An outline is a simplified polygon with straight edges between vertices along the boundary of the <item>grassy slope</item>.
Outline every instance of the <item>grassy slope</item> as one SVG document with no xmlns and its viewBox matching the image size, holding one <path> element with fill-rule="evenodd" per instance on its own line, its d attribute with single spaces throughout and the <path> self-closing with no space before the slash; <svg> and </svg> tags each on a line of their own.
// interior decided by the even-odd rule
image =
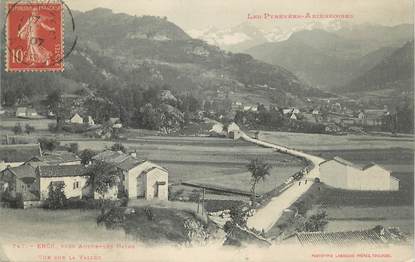
<svg viewBox="0 0 415 262">
<path fill-rule="evenodd" d="M 174 206 L 172 207 L 163 207 L 151 205 L 146 206 L 136 206 L 131 208 L 135 211 L 132 213 L 126 214 L 125 212 L 126 208 L 117 208 L 113 209 L 105 216 L 103 221 L 106 225 L 111 227 L 117 225 L 124 229 L 126 233 L 130 235 L 134 238 L 150 244 L 177 243 L 182 243 L 189 242 L 193 240 L 189 235 L 189 228 L 185 228 L 186 221 L 191 221 L 199 225 L 199 229 L 207 232 L 207 222 L 200 220 L 198 215 L 196 215 L 194 211 L 190 211 L 187 207 L 185 209 Z M 123 221 L 119 224 L 113 222 L 118 220 L 112 220 L 113 217 L 123 217 Z"/>
<path fill-rule="evenodd" d="M 29 209 L 25 210 L 17 209 L 0 209 L 0 243 L 10 243 L 14 241 L 21 242 L 31 242 L 38 243 L 40 240 L 45 242 L 49 241 L 66 242 L 78 242 L 80 239 L 85 242 L 104 242 L 110 239 L 114 242 L 121 242 L 126 241 L 125 233 L 121 231 L 109 231 L 102 227 L 98 227 L 96 223 L 96 218 L 99 212 L 94 210 L 83 211 L 75 210 L 67 210 L 51 211 L 40 209 Z"/>
</svg>

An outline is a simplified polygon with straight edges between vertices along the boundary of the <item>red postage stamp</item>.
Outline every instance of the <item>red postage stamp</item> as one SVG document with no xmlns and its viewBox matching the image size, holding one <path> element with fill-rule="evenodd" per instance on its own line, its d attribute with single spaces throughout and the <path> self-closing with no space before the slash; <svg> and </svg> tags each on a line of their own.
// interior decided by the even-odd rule
<svg viewBox="0 0 415 262">
<path fill-rule="evenodd" d="M 6 70 L 13 72 L 32 71 L 36 72 L 53 71 L 63 71 L 64 64 L 63 63 L 64 52 L 63 45 L 63 6 L 61 2 L 53 1 L 44 2 L 40 1 L 35 1 L 31 2 L 16 2 L 7 4 L 7 30 L 6 37 L 7 41 L 6 56 Z"/>
</svg>

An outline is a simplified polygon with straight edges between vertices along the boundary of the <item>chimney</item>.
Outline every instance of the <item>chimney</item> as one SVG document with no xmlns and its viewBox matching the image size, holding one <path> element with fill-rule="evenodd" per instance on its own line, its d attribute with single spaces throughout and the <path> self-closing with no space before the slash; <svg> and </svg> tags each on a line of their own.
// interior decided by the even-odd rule
<svg viewBox="0 0 415 262">
<path fill-rule="evenodd" d="M 136 158 L 137 157 L 136 152 L 136 150 L 133 151 L 135 152 L 131 152 L 130 155 L 131 157 Z"/>
</svg>

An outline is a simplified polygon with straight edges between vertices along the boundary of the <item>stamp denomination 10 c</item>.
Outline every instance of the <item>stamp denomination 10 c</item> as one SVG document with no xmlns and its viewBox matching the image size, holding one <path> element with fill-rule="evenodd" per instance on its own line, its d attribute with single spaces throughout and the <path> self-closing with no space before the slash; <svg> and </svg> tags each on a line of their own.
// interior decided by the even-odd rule
<svg viewBox="0 0 415 262">
<path fill-rule="evenodd" d="M 6 57 L 6 71 L 15 72 L 30 71 L 34 72 L 57 71 L 63 71 L 64 66 L 63 61 L 63 7 L 61 2 L 54 2 L 50 1 L 46 2 L 36 1 L 31 2 L 19 2 L 7 4 L 7 22 L 6 26 L 7 30 L 6 38 L 7 42 Z"/>
</svg>

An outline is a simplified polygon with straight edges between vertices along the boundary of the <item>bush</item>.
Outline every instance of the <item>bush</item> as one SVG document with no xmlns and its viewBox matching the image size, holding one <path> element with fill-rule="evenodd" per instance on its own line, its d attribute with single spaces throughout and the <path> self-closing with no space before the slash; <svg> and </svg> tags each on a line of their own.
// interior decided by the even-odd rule
<svg viewBox="0 0 415 262">
<path fill-rule="evenodd" d="M 69 151 L 70 152 L 71 152 L 75 154 L 77 154 L 79 149 L 79 147 L 78 143 L 70 143 L 69 148 L 70 146 Z"/>
<path fill-rule="evenodd" d="M 87 199 L 71 198 L 67 200 L 66 204 L 66 208 L 69 209 L 101 209 L 105 207 L 106 206 L 110 206 L 117 207 L 126 206 L 128 202 L 128 199 L 124 198 L 123 198 L 119 200 L 105 200 L 105 201 L 98 199 Z"/>
<path fill-rule="evenodd" d="M 184 189 L 180 189 L 176 191 L 174 191 L 172 190 L 172 186 L 169 186 L 168 193 L 168 199 L 171 201 L 180 200 L 181 197 L 184 191 Z"/>
<path fill-rule="evenodd" d="M 15 134 L 21 134 L 23 133 L 23 129 L 20 123 L 16 123 L 16 124 L 13 128 L 14 135 Z"/>
<path fill-rule="evenodd" d="M 49 186 L 49 189 L 47 203 L 48 203 L 47 207 L 50 209 L 60 209 L 66 207 L 67 199 L 65 195 L 64 190 L 65 185 L 64 183 L 52 184 L 52 182 Z"/>
<path fill-rule="evenodd" d="M 110 211 L 100 215 L 97 218 L 97 223 L 98 225 L 102 223 L 107 227 L 105 228 L 112 229 L 122 227 L 124 223 L 125 219 L 124 212 L 120 212 L 124 210 L 121 210 L 117 208 L 112 208 Z"/>
<path fill-rule="evenodd" d="M 114 143 L 116 144 L 112 145 L 111 150 L 114 151 L 120 151 L 124 153 L 127 153 L 127 149 L 123 144 L 119 143 Z"/>
<path fill-rule="evenodd" d="M 204 207 L 207 212 L 215 212 L 225 210 L 230 210 L 235 207 L 238 208 L 242 208 L 245 204 L 246 203 L 240 200 L 205 200 L 205 202 Z"/>
<path fill-rule="evenodd" d="M 48 126 L 48 130 L 51 132 L 56 132 L 57 131 L 57 127 L 56 123 L 49 123 Z"/>
<path fill-rule="evenodd" d="M 86 165 L 90 163 L 92 159 L 92 157 L 96 155 L 96 153 L 90 149 L 85 149 L 81 151 L 79 155 L 81 159 L 81 164 Z"/>
<path fill-rule="evenodd" d="M 60 142 L 53 138 L 39 138 L 38 141 L 42 150 L 52 151 L 56 149 L 59 146 Z"/>
<path fill-rule="evenodd" d="M 27 134 L 29 134 L 35 131 L 35 127 L 30 125 L 28 122 L 25 126 L 25 130 Z"/>
<path fill-rule="evenodd" d="M 90 131 L 90 126 L 87 124 L 67 124 L 62 127 L 63 129 L 64 130 L 71 133 L 83 133 L 88 131 L 89 129 Z"/>
<path fill-rule="evenodd" d="M 326 211 L 322 210 L 320 210 L 317 214 L 313 215 L 310 216 L 305 223 L 304 227 L 304 231 L 308 232 L 312 232 L 323 231 L 324 228 L 328 223 Z"/>
<path fill-rule="evenodd" d="M 2 193 L 0 201 L 7 204 L 5 205 L 8 206 L 12 208 L 23 208 L 24 204 L 23 201 L 23 197 L 21 193 L 17 193 L 16 196 L 17 197 L 12 197 L 9 192 L 10 191 L 6 191 Z"/>
<path fill-rule="evenodd" d="M 189 201 L 194 202 L 199 202 L 201 198 L 201 193 L 199 189 L 193 189 L 189 196 Z"/>
</svg>

